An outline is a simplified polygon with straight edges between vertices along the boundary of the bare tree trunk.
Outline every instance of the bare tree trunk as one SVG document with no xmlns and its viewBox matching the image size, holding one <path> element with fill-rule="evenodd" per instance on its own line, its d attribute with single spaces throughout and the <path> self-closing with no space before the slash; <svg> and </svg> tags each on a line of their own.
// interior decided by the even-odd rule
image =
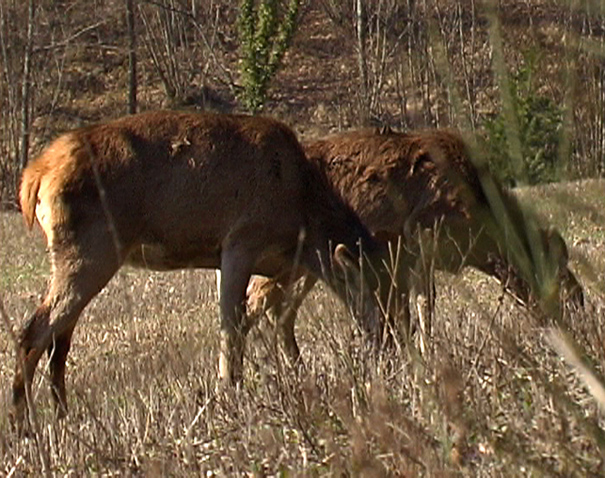
<svg viewBox="0 0 605 478">
<path fill-rule="evenodd" d="M 135 114 L 137 111 L 137 68 L 136 45 L 135 19 L 134 8 L 134 0 L 126 0 L 128 38 L 129 42 L 128 52 L 129 68 L 129 81 L 128 104 L 128 110 L 129 114 Z"/>
<path fill-rule="evenodd" d="M 28 161 L 30 133 L 29 129 L 30 125 L 31 67 L 31 59 L 33 48 L 33 41 L 34 19 L 36 5 L 35 0 L 29 0 L 28 14 L 27 41 L 23 68 L 22 87 L 22 92 L 21 139 L 19 163 L 22 170 L 25 167 Z"/>
<path fill-rule="evenodd" d="M 361 89 L 360 102 L 362 118 L 363 123 L 366 124 L 369 122 L 369 107 L 370 107 L 368 99 L 368 75 L 367 68 L 366 45 L 367 19 L 365 13 L 364 0 L 355 0 L 356 4 L 356 22 L 358 58 L 358 63 L 360 78 L 360 85 Z"/>
</svg>

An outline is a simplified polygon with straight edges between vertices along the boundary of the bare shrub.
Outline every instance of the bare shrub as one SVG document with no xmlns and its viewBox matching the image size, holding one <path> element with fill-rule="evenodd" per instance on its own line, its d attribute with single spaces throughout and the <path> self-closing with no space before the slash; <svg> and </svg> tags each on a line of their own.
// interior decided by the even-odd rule
<svg viewBox="0 0 605 478">
<path fill-rule="evenodd" d="M 210 107 L 217 107 L 212 102 L 213 98 L 208 96 L 206 89 L 210 73 L 220 78 L 232 88 L 236 86 L 224 57 L 226 50 L 223 38 L 229 37 L 227 18 L 233 14 L 232 9 L 222 2 L 192 2 L 188 6 L 177 0 L 163 0 L 159 2 L 145 2 L 140 5 L 138 10 L 144 28 L 143 43 L 164 89 L 168 105 L 175 107 L 193 105 L 204 108 L 208 102 Z"/>
</svg>

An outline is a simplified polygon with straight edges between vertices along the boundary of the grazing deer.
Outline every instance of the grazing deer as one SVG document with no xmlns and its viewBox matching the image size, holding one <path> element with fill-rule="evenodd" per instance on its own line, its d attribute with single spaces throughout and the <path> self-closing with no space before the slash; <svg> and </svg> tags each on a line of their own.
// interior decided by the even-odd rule
<svg viewBox="0 0 605 478">
<path fill-rule="evenodd" d="M 556 269 L 551 276 L 557 277 L 555 295 L 561 290 L 565 300 L 580 305 L 584 302 L 582 289 L 567 266 L 568 256 L 565 242 L 554 229 L 538 229 L 533 219 L 521 207 L 516 198 L 506 191 L 483 169 L 473 166 L 466 144 L 458 134 L 447 130 L 429 130 L 405 133 L 371 130 L 362 130 L 337 135 L 305 144 L 306 154 L 324 173 L 344 199 L 349 203 L 376 238 L 390 245 L 391 251 L 399 250 L 399 260 L 406 263 L 404 270 L 413 270 L 412 274 L 399 276 L 398 290 L 402 312 L 400 324 L 391 324 L 409 330 L 409 295 L 425 295 L 423 308 L 416 299 L 421 330 L 430 328 L 434 297 L 429 273 L 431 268 L 457 273 L 466 266 L 473 267 L 499 279 L 513 295 L 526 304 L 532 304 L 532 290 L 538 285 L 526 279 L 545 264 Z M 299 358 L 299 350 L 294 337 L 294 323 L 297 309 L 315 282 L 315 276 L 308 276 L 290 301 L 285 300 L 285 289 L 278 279 L 254 278 L 248 290 L 248 307 L 252 317 L 270 310 L 276 316 L 286 351 L 292 360 Z M 280 309 L 286 301 L 290 303 L 285 311 Z"/>
<path fill-rule="evenodd" d="M 280 270 L 296 275 L 299 268 L 324 279 L 343 298 L 358 281 L 344 281 L 359 276 L 361 259 L 360 247 L 374 268 L 380 269 L 385 255 L 381 245 L 374 241 L 360 220 L 307 158 L 291 129 L 274 120 L 256 117 L 160 111 L 135 115 L 69 132 L 59 137 L 23 171 L 19 202 L 28 227 L 38 222 L 46 237 L 52 270 L 47 296 L 22 329 L 18 346 L 13 392 L 13 416 L 18 423 L 24 419 L 27 386 L 31 383 L 39 359 L 45 350 L 49 353 L 52 392 L 59 416 L 66 413 L 65 363 L 79 314 L 124 263 L 157 270 L 188 268 L 221 268 L 223 278 L 220 289 L 221 336 L 219 374 L 225 382 L 241 381 L 245 338 L 248 328 L 245 319 L 246 288 L 252 273 L 274 276 L 283 283 Z M 371 295 L 370 290 L 378 285 L 376 276 L 368 275 L 369 286 L 352 291 L 359 296 Z"/>
</svg>

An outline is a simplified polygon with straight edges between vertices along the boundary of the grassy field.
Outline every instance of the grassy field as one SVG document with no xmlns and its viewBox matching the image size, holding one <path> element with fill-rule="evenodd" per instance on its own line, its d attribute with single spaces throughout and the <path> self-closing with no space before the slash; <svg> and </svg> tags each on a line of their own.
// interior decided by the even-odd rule
<svg viewBox="0 0 605 478">
<path fill-rule="evenodd" d="M 531 315 L 503 293 L 496 282 L 472 270 L 458 277 L 438 275 L 435 331 L 429 352 L 421 358 L 405 350 L 392 350 L 378 356 L 366 348 L 340 301 L 319 286 L 303 306 L 297 328 L 305 364 L 295 371 L 289 368 L 276 348 L 271 324 L 264 322 L 251 333 L 247 351 L 245 383 L 241 390 L 217 393 L 218 306 L 212 271 L 154 273 L 124 268 L 86 310 L 79 322 L 68 364 L 69 416 L 60 422 L 54 421 L 44 359 L 34 387 L 39 433 L 20 439 L 10 428 L 7 417 L 14 363 L 14 346 L 5 324 L 0 324 L 0 476 L 39 476 L 45 472 L 57 476 L 479 476 L 483 477 L 542 476 L 601 476 L 605 473 L 603 415 L 581 379 L 552 348 L 547 330 Z M 605 182 L 595 180 L 520 190 L 524 202 L 534 204 L 542 218 L 560 228 L 570 247 L 572 264 L 586 290 L 587 309 L 567 317 L 574 338 L 586 353 L 589 362 L 602 373 L 605 360 L 603 317 L 605 273 Z M 0 293 L 14 332 L 36 306 L 45 288 L 49 267 L 40 233 L 27 233 L 18 214 L 0 214 Z"/>
</svg>

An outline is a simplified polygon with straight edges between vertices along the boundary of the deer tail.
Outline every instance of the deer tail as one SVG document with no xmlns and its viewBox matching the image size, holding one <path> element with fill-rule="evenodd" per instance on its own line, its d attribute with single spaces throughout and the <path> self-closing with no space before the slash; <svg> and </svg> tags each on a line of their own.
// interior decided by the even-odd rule
<svg viewBox="0 0 605 478">
<path fill-rule="evenodd" d="M 22 213 L 28 228 L 32 229 L 35 219 L 35 212 L 42 175 L 42 171 L 38 168 L 32 167 L 31 165 L 24 170 L 20 187 L 20 204 Z"/>
</svg>

